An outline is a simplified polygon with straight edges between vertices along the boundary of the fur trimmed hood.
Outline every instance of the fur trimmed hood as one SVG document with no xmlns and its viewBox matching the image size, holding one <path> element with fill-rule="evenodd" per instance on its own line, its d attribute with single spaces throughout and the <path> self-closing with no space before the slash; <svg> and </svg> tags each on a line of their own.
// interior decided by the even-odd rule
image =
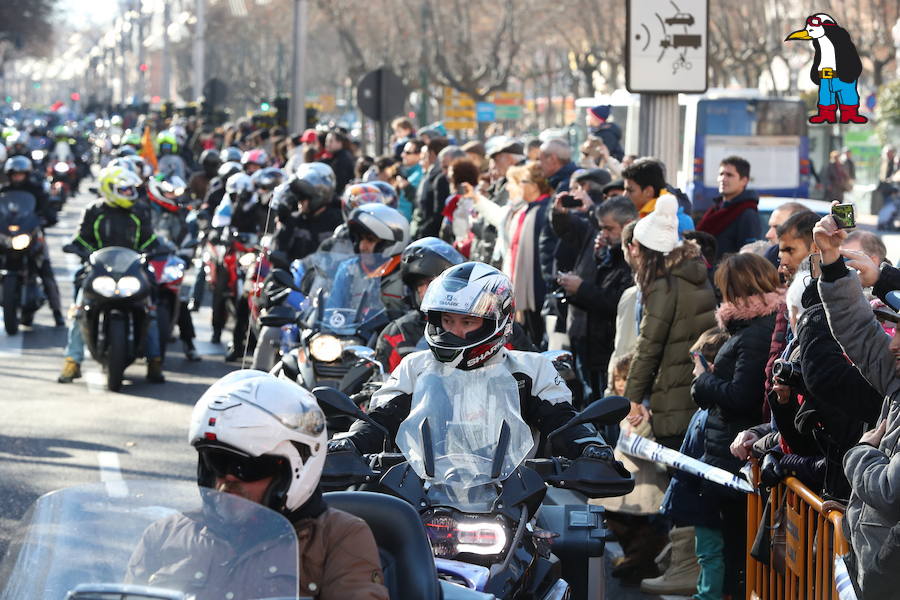
<svg viewBox="0 0 900 600">
<path fill-rule="evenodd" d="M 725 329 L 732 323 L 740 320 L 749 321 L 755 318 L 769 315 L 778 311 L 786 306 L 784 292 L 775 291 L 742 299 L 739 303 L 723 302 L 716 311 L 716 319 L 720 328 Z"/>
</svg>

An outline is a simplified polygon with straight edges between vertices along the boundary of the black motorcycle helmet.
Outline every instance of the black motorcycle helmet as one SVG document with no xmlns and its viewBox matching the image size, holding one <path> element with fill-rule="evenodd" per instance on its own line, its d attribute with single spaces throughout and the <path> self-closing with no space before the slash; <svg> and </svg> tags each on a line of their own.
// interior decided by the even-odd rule
<svg viewBox="0 0 900 600">
<path fill-rule="evenodd" d="M 25 156 L 17 155 L 7 159 L 4 165 L 4 171 L 8 177 L 9 176 L 15 173 L 25 173 L 26 175 L 32 172 L 33 168 L 31 160 Z"/>
<path fill-rule="evenodd" d="M 200 156 L 200 161 L 201 167 L 208 178 L 216 176 L 218 168 L 221 166 L 222 162 L 219 152 L 214 149 L 203 150 Z"/>
<path fill-rule="evenodd" d="M 308 213 L 314 213 L 324 206 L 328 205 L 332 200 L 336 186 L 336 180 L 332 167 L 320 162 L 302 163 L 288 182 L 292 192 L 296 195 L 298 201 L 305 199 L 309 200 Z"/>
<path fill-rule="evenodd" d="M 426 280 L 432 280 L 437 277 L 448 268 L 463 263 L 466 259 L 448 243 L 435 237 L 427 237 L 415 241 L 405 248 L 401 255 L 401 279 L 409 289 L 413 307 L 418 307 L 418 299 L 416 295 L 416 288 Z"/>
</svg>

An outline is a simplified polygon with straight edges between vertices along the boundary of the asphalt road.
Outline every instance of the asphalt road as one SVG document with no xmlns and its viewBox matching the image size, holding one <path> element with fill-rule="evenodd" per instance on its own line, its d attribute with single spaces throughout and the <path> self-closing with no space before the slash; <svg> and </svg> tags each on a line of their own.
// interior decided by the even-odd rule
<svg viewBox="0 0 900 600">
<path fill-rule="evenodd" d="M 66 339 L 66 328 L 54 328 L 51 314 L 46 305 L 36 316 L 33 330 L 8 337 L 0 326 L 0 398 L 3 426 L 0 431 L 0 557 L 4 554 L 15 528 L 30 504 L 43 493 L 70 486 L 116 479 L 176 478 L 194 480 L 196 455 L 187 442 L 188 422 L 193 404 L 210 384 L 237 366 L 223 363 L 224 347 L 210 345 L 209 308 L 194 313 L 202 362 L 189 362 L 184 358 L 179 342 L 171 343 L 165 367 L 167 383 L 153 384 L 146 382 L 144 361 L 129 366 L 121 393 L 107 392 L 100 365 L 89 358 L 81 366 L 85 377 L 67 385 L 57 383 Z M 46 232 L 52 260 L 65 307 L 73 297 L 72 275 L 79 263 L 72 255 L 63 254 L 60 248 L 73 237 L 83 209 L 91 200 L 91 196 L 83 194 L 67 202 L 58 225 Z"/>
</svg>

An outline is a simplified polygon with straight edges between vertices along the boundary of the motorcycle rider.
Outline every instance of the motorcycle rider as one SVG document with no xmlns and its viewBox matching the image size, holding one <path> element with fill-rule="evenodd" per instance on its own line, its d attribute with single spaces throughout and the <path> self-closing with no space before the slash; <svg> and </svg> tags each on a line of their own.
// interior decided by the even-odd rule
<svg viewBox="0 0 900 600">
<path fill-rule="evenodd" d="M 389 432 L 393 441 L 400 425 L 409 414 L 417 377 L 438 363 L 466 371 L 474 371 L 484 366 L 501 364 L 506 367 L 518 382 L 522 417 L 541 437 L 538 449 L 543 448 L 550 433 L 567 423 L 575 413 L 571 400 L 571 394 L 549 359 L 537 353 L 507 350 L 505 344 L 511 332 L 515 312 L 510 279 L 499 270 L 483 263 L 468 262 L 447 269 L 429 285 L 421 304 L 421 310 L 428 316 L 424 339 L 431 350 L 412 353 L 403 358 L 385 385 L 371 396 L 369 415 Z M 607 460 L 612 453 L 589 426 L 568 428 L 554 437 L 550 454 L 574 458 L 582 454 Z M 329 450 L 355 450 L 363 454 L 381 451 L 384 437 L 379 429 L 363 421 L 355 421 L 346 437 L 336 438 L 329 443 Z"/>
<path fill-rule="evenodd" d="M 184 182 L 176 177 L 163 181 L 154 177 L 149 179 L 146 188 L 151 210 L 154 232 L 158 238 L 163 238 L 169 241 L 175 250 L 181 248 L 186 239 L 190 237 L 189 227 L 186 221 L 186 210 L 181 203 L 186 193 Z M 178 314 L 179 337 L 182 342 L 183 351 L 186 358 L 191 361 L 197 361 L 201 360 L 193 342 L 195 332 L 190 311 L 182 309 Z M 166 331 L 160 334 L 165 335 Z"/>
<path fill-rule="evenodd" d="M 136 174 L 120 165 L 105 168 L 98 176 L 99 190 L 102 198 L 86 208 L 76 238 L 64 248 L 85 258 L 98 249 L 110 246 L 119 246 L 142 252 L 148 249 L 155 241 L 149 207 L 146 202 L 138 201 L 138 187 L 142 182 Z M 83 290 L 76 278 L 77 293 L 75 302 L 76 318 L 71 321 L 68 332 L 68 341 L 64 354 L 64 366 L 58 379 L 59 383 L 70 383 L 81 375 L 80 366 L 84 356 L 84 342 L 80 325 L 80 316 Z M 156 383 L 163 383 L 165 379 L 163 375 L 159 336 L 155 316 L 151 310 L 145 343 L 147 358 L 147 380 Z"/>
<path fill-rule="evenodd" d="M 217 174 L 219 168 L 222 164 L 219 152 L 214 149 L 203 150 L 200 156 L 200 170 L 194 172 L 190 177 L 188 184 L 188 188 L 191 194 L 192 198 L 198 201 L 202 201 L 206 196 L 210 183 Z"/>
<path fill-rule="evenodd" d="M 316 251 L 322 242 L 330 238 L 335 230 L 343 222 L 340 211 L 333 205 L 332 200 L 335 189 L 335 177 L 330 167 L 323 163 L 301 163 L 296 174 L 276 189 L 273 200 L 273 210 L 277 215 L 278 222 L 272 244 L 272 251 L 284 251 L 290 259 L 300 259 Z"/>
<path fill-rule="evenodd" d="M 236 495 L 262 505 L 282 514 L 291 522 L 297 534 L 301 594 L 324 600 L 387 600 L 388 594 L 374 537 L 365 520 L 328 506 L 318 485 L 326 455 L 325 417 L 311 393 L 297 385 L 257 371 L 244 370 L 230 373 L 213 384 L 196 403 L 191 416 L 189 442 L 197 451 L 197 480 L 198 486 Z M 192 519 L 189 513 L 175 515 L 158 521 L 147 530 L 129 562 L 126 579 L 130 583 L 148 584 L 158 572 L 171 576 L 178 569 L 170 565 L 147 564 L 150 557 L 159 556 L 160 546 L 184 550 L 177 553 L 178 560 L 204 552 L 190 552 L 190 547 L 204 538 L 203 522 Z M 242 524 L 235 519 L 233 531 L 238 531 Z"/>
<path fill-rule="evenodd" d="M 230 177 L 242 171 L 242 167 L 239 161 L 228 160 L 222 163 L 217 170 L 217 175 L 209 183 L 206 194 L 201 205 L 201 209 L 205 209 L 210 211 L 214 211 L 225 195 L 225 187 L 226 183 Z"/>
<path fill-rule="evenodd" d="M 34 176 L 31 160 L 20 154 L 7 159 L 4 165 L 4 171 L 7 177 L 8 183 L 0 188 L 0 192 L 13 191 L 23 191 L 29 193 L 35 198 L 37 215 L 41 218 L 42 226 L 47 227 L 55 225 L 57 221 L 57 216 L 50 204 L 48 196 L 41 183 Z M 48 247 L 45 242 L 43 251 L 44 255 L 40 265 L 38 273 L 41 279 L 43 288 L 54 317 L 55 327 L 61 327 L 66 324 L 62 313 L 59 289 L 52 268 Z"/>
<path fill-rule="evenodd" d="M 177 176 L 183 180 L 187 180 L 187 168 L 183 159 L 178 153 L 178 143 L 175 134 L 170 130 L 163 130 L 156 137 L 158 161 L 158 173 L 162 174 L 164 177 Z"/>
<path fill-rule="evenodd" d="M 349 235 L 355 253 L 361 256 L 346 260 L 340 264 L 334 278 L 332 293 L 328 300 L 330 305 L 345 306 L 350 304 L 345 295 L 351 292 L 347 279 L 355 268 L 361 268 L 367 278 L 380 278 L 381 299 L 389 318 L 393 320 L 405 314 L 410 308 L 406 301 L 399 267 L 402 253 L 410 241 L 409 223 L 397 210 L 380 203 L 367 203 L 359 206 L 352 211 L 347 221 Z"/>
<path fill-rule="evenodd" d="M 269 158 L 265 150 L 257 148 L 244 152 L 241 158 L 241 163 L 245 172 L 249 175 L 255 174 L 255 172 L 268 166 Z"/>
</svg>

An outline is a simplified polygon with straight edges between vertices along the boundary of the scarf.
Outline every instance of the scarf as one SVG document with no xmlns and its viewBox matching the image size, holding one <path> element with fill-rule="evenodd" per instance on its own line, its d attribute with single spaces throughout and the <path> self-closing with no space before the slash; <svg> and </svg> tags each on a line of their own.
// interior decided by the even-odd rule
<svg viewBox="0 0 900 600">
<path fill-rule="evenodd" d="M 720 234 L 745 211 L 751 209 L 755 209 L 758 204 L 758 199 L 753 198 L 751 199 L 743 200 L 733 204 L 729 202 L 719 203 L 715 204 L 708 209 L 697 226 L 696 230 L 705 232 L 717 237 Z"/>
<path fill-rule="evenodd" d="M 542 206 L 541 202 L 545 195 L 535 201 L 527 204 L 512 215 L 509 225 L 511 231 L 510 256 L 510 277 L 512 281 L 515 305 L 517 310 L 537 310 L 540 306 L 536 298 L 535 275 L 534 263 L 535 259 L 536 227 L 537 212 Z"/>
</svg>

